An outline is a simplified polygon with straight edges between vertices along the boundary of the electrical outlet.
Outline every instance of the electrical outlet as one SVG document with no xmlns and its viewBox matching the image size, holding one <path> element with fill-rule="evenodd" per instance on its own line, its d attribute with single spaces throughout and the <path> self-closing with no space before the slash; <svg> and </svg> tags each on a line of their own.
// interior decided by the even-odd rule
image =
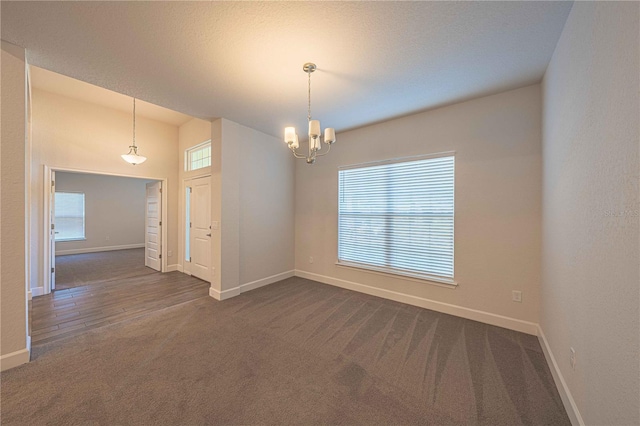
<svg viewBox="0 0 640 426">
<path fill-rule="evenodd" d="M 173 255 L 171 250 L 169 250 L 168 253 L 168 257 L 172 257 Z"/>
<path fill-rule="evenodd" d="M 512 300 L 515 302 L 521 303 L 522 301 L 522 292 L 517 290 L 513 290 L 512 293 Z"/>
<path fill-rule="evenodd" d="M 314 263 L 314 259 L 311 255 L 309 258 L 309 263 L 312 264 Z"/>
<path fill-rule="evenodd" d="M 107 236 L 105 237 L 106 241 L 109 241 L 111 239 L 109 238 L 111 237 Z"/>
<path fill-rule="evenodd" d="M 576 361 L 576 353 L 574 348 L 572 347 L 570 347 L 570 365 L 573 371 L 574 369 L 575 371 Z"/>
</svg>

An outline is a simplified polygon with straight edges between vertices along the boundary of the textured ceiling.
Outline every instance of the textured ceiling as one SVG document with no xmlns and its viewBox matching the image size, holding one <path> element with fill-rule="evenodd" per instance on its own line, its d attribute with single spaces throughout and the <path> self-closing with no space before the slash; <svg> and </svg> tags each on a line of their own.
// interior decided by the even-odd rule
<svg viewBox="0 0 640 426">
<path fill-rule="evenodd" d="M 538 82 L 543 75 L 571 7 L 571 2 L 133 2 L 13 2 L 1 1 L 2 39 L 26 48 L 30 64 L 200 118 L 223 117 L 279 137 L 285 125 L 295 125 L 306 129 L 306 76 L 301 69 L 303 62 L 314 61 L 319 69 L 312 75 L 312 114 L 325 125 L 340 131 L 477 96 Z"/>
<path fill-rule="evenodd" d="M 131 97 L 52 72 L 35 66 L 30 66 L 30 79 L 33 87 L 39 89 L 82 101 L 100 105 L 132 114 L 133 105 Z M 143 101 L 136 100 L 136 115 L 177 126 L 184 124 L 193 117 Z"/>
</svg>

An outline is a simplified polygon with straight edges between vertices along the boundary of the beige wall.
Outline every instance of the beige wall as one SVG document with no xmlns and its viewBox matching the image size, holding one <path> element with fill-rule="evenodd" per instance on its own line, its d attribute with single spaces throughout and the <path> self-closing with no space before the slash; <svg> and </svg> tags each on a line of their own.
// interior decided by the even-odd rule
<svg viewBox="0 0 640 426">
<path fill-rule="evenodd" d="M 271 276 L 292 273 L 294 253 L 294 161 L 287 149 L 276 138 L 225 119 L 212 122 L 212 219 L 220 222 L 220 230 L 213 230 L 213 248 L 214 264 L 217 269 L 212 285 L 213 296 L 219 298 L 232 297 L 257 285 L 266 284 Z"/>
<path fill-rule="evenodd" d="M 56 254 L 63 254 L 89 252 L 102 250 L 131 248 L 135 246 L 144 246 L 145 240 L 145 208 L 146 184 L 151 181 L 142 179 L 90 174 L 70 173 L 57 172 L 56 177 L 56 191 L 81 192 L 85 194 L 85 240 L 79 241 L 66 241 L 56 242 Z"/>
<path fill-rule="evenodd" d="M 358 285 L 357 289 L 436 309 L 534 332 L 539 310 L 541 183 L 541 97 L 539 84 L 397 119 L 339 134 L 330 154 L 317 160 L 313 166 L 299 160 L 296 171 L 296 269 L 314 274 L 311 278 L 349 286 Z M 447 151 L 456 151 L 455 236 L 455 278 L 459 283 L 457 289 L 337 266 L 337 179 L 339 166 Z M 523 303 L 512 302 L 512 290 L 523 291 Z M 522 324 L 495 316 L 502 316 L 527 322 Z M 489 316 L 471 310 L 487 312 Z M 424 299 L 437 303 L 423 303 Z"/>
<path fill-rule="evenodd" d="M 29 361 L 29 352 L 27 338 L 26 260 L 25 240 L 27 228 L 25 219 L 26 211 L 26 129 L 26 67 L 24 50 L 3 41 L 1 53 L 1 107 L 0 216 L 0 349 L 1 361 L 0 368 L 3 370 Z"/>
<path fill-rule="evenodd" d="M 35 89 L 33 93 L 33 137 L 31 186 L 32 204 L 31 238 L 32 244 L 32 263 L 31 288 L 43 287 L 43 180 L 44 164 L 53 168 L 73 169 L 103 173 L 109 173 L 148 178 L 168 179 L 167 193 L 168 197 L 168 231 L 167 265 L 177 264 L 178 246 L 178 127 L 138 116 L 136 120 L 136 140 L 140 153 L 149 159 L 144 163 L 134 166 L 123 161 L 119 155 L 126 153 L 132 140 L 132 115 L 127 113 L 80 101 Z M 173 256 L 168 256 L 170 250 Z"/>
<path fill-rule="evenodd" d="M 639 313 L 640 280 L 639 221 L 639 88 L 639 29 L 640 3 L 575 2 L 543 81 L 544 94 L 543 273 L 541 296 L 541 326 L 564 379 L 586 424 L 632 425 L 640 424 Z M 569 347 L 576 349 L 576 367 L 573 371 L 569 364 Z"/>
<path fill-rule="evenodd" d="M 295 219 L 294 212 L 295 162 L 285 144 L 279 139 L 240 125 L 238 130 L 240 141 L 240 213 L 239 218 L 240 272 L 239 277 L 241 285 L 294 269 L 294 227 Z"/>
</svg>

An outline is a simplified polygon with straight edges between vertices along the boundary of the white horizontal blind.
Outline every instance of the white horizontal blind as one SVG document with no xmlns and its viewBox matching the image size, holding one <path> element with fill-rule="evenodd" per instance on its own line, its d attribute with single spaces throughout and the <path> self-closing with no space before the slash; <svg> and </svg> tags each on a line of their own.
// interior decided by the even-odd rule
<svg viewBox="0 0 640 426">
<path fill-rule="evenodd" d="M 339 216 L 338 263 L 352 263 L 380 271 L 425 278 L 431 276 L 453 278 L 454 269 L 454 156 L 442 157 L 339 170 Z"/>
<path fill-rule="evenodd" d="M 76 240 L 85 238 L 85 193 L 55 192 L 55 236 L 55 241 Z"/>
</svg>

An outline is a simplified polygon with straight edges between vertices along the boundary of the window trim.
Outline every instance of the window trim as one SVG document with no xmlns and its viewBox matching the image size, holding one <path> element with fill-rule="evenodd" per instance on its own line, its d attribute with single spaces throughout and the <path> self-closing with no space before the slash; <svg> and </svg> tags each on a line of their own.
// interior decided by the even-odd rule
<svg viewBox="0 0 640 426">
<path fill-rule="evenodd" d="M 186 173 L 193 172 L 211 167 L 212 159 L 210 155 L 210 162 L 209 166 L 205 166 L 200 168 L 194 169 L 191 168 L 191 155 L 192 153 L 201 149 L 207 146 L 211 146 L 211 139 L 210 139 L 196 145 L 186 148 L 184 152 L 184 169 Z"/>
<path fill-rule="evenodd" d="M 455 164 L 456 150 L 436 153 L 396 158 L 342 166 L 338 167 L 337 192 L 338 196 L 337 229 L 337 240 L 336 255 L 339 251 L 340 237 L 340 228 L 339 223 L 340 211 L 340 185 L 339 172 L 345 170 L 356 169 L 401 163 L 446 157 L 454 157 L 454 177 L 453 200 L 454 211 L 453 216 L 454 242 L 454 248 L 452 256 L 452 262 L 453 276 L 449 277 L 411 271 L 406 271 L 390 267 L 382 267 L 356 262 L 337 259 L 335 263 L 336 266 L 355 269 L 370 273 L 401 279 L 435 285 L 448 288 L 453 288 L 457 287 L 459 283 L 455 278 Z"/>
<path fill-rule="evenodd" d="M 86 234 L 86 193 L 82 191 L 77 191 L 55 190 L 53 193 L 55 198 L 56 193 L 73 194 L 82 194 L 82 219 L 83 227 L 82 225 L 83 237 L 63 238 L 58 239 L 54 234 L 54 243 L 62 242 L 87 241 Z M 57 224 L 55 211 L 53 213 L 55 223 L 56 222 Z M 57 203 L 54 204 L 57 205 Z"/>
</svg>

